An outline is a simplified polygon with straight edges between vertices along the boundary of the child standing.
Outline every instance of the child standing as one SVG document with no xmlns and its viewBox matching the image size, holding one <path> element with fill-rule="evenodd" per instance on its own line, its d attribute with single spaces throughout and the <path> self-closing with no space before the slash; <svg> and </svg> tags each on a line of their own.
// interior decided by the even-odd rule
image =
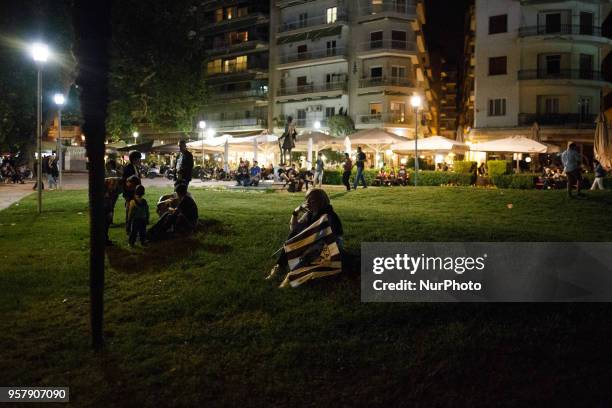
<svg viewBox="0 0 612 408">
<path fill-rule="evenodd" d="M 128 221 L 130 229 L 129 240 L 129 245 L 133 247 L 139 235 L 142 246 L 146 244 L 146 227 L 149 222 L 149 209 L 147 201 L 144 199 L 145 189 L 143 185 L 139 185 L 135 188 L 134 197 L 129 203 L 128 216 Z"/>
</svg>

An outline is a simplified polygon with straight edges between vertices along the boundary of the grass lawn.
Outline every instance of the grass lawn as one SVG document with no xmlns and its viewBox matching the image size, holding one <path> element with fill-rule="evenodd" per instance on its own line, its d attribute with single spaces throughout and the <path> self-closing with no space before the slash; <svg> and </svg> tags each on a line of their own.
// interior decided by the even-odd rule
<svg viewBox="0 0 612 408">
<path fill-rule="evenodd" d="M 83 192 L 45 192 L 43 216 L 36 216 L 34 195 L 0 213 L 0 385 L 70 386 L 70 397 L 75 406 L 344 406 L 541 406 L 610 406 L 612 377 L 612 307 L 606 304 L 360 304 L 358 271 L 336 278 L 314 282 L 298 289 L 280 290 L 263 278 L 275 261 L 269 256 L 280 246 L 286 233 L 289 214 L 301 201 L 300 194 L 194 190 L 206 230 L 190 238 L 128 250 L 123 227 L 122 200 L 118 203 L 112 237 L 119 245 L 108 250 L 106 281 L 106 352 L 95 354 L 89 350 L 88 323 L 88 238 L 87 195 Z M 588 200 L 567 200 L 563 192 L 481 190 L 468 188 L 370 189 L 347 194 L 335 189 L 331 194 L 333 205 L 343 221 L 348 250 L 356 257 L 362 241 L 612 241 L 612 192 L 590 194 Z M 147 200 L 153 204 L 163 190 L 148 189 Z"/>
</svg>

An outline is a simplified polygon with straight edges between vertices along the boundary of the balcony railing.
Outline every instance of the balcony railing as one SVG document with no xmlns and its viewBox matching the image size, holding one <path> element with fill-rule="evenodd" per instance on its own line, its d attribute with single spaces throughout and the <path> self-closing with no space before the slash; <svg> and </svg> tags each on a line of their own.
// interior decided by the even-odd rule
<svg viewBox="0 0 612 408">
<path fill-rule="evenodd" d="M 360 16 L 365 16 L 384 13 L 392 13 L 407 17 L 411 17 L 416 15 L 416 7 L 413 1 L 391 0 L 384 0 L 378 4 L 372 4 L 372 0 L 369 0 L 360 2 L 359 13 Z"/>
<path fill-rule="evenodd" d="M 335 48 L 331 48 L 312 51 L 308 51 L 289 54 L 281 54 L 279 57 L 279 62 L 282 64 L 311 60 L 345 55 L 345 49 L 342 47 L 337 47 Z"/>
<path fill-rule="evenodd" d="M 595 126 L 596 115 L 592 114 L 559 113 L 555 114 L 534 114 L 520 113 L 518 120 L 520 126 L 533 126 L 533 124 L 537 122 L 541 126 L 557 126 L 571 128 L 594 128 Z"/>
<path fill-rule="evenodd" d="M 598 26 L 584 25 L 556 25 L 552 26 L 543 25 L 539 26 L 535 26 L 521 27 L 519 30 L 519 36 L 522 37 L 538 36 L 543 35 L 581 35 L 598 37 L 602 37 L 602 28 Z"/>
<path fill-rule="evenodd" d="M 282 33 L 299 29 L 323 25 L 328 24 L 333 24 L 337 22 L 344 22 L 348 21 L 348 14 L 344 11 L 338 10 L 336 20 L 328 20 L 327 14 L 317 15 L 319 16 L 310 17 L 306 19 L 289 21 L 282 23 L 278 29 L 278 33 Z"/>
<path fill-rule="evenodd" d="M 314 128 L 316 122 L 319 122 L 322 128 L 326 128 L 328 125 L 327 119 L 325 118 L 323 119 L 294 119 L 294 122 L 297 128 L 303 129 L 304 128 Z"/>
<path fill-rule="evenodd" d="M 223 42 L 215 43 L 207 52 L 208 55 L 217 55 L 225 53 L 233 52 L 237 51 L 248 50 L 258 47 L 268 46 L 268 42 L 260 39 L 254 39 L 249 41 L 241 42 L 229 43 Z"/>
<path fill-rule="evenodd" d="M 376 40 L 374 41 L 369 41 L 361 43 L 359 49 L 362 51 L 386 51 L 390 50 L 395 51 L 400 51 L 413 52 L 416 50 L 416 46 L 415 42 L 402 41 L 398 40 Z"/>
<path fill-rule="evenodd" d="M 360 80 L 359 85 L 360 88 L 377 87 L 385 86 L 406 87 L 414 87 L 414 83 L 410 79 L 406 78 L 392 77 L 371 77 L 369 78 L 365 78 Z"/>
<path fill-rule="evenodd" d="M 549 80 L 564 79 L 578 79 L 583 80 L 604 81 L 604 77 L 601 71 L 583 70 L 571 70 L 563 69 L 563 70 L 552 72 L 545 70 L 520 70 L 518 73 L 518 80 L 524 80 L 547 79 Z"/>
<path fill-rule="evenodd" d="M 263 99 L 267 98 L 268 94 L 267 90 L 256 89 L 246 90 L 227 90 L 216 88 L 211 88 L 210 91 L 215 100 L 223 99 L 221 100 L 233 99 L 250 98 L 259 99 Z"/>
<path fill-rule="evenodd" d="M 257 118 L 243 118 L 223 120 L 210 119 L 208 120 L 214 128 L 219 129 L 237 128 L 264 127 L 267 125 L 267 120 L 262 118 Z"/>
<path fill-rule="evenodd" d="M 288 87 L 280 88 L 277 92 L 277 96 L 283 96 L 305 94 L 333 91 L 346 90 L 347 85 L 346 82 L 329 82 L 331 83 L 316 84 L 312 84 L 302 85 L 294 87 Z"/>
<path fill-rule="evenodd" d="M 381 114 L 357 115 L 357 123 L 362 124 L 383 124 L 404 125 L 408 125 L 412 123 L 411 118 L 412 116 L 408 114 L 392 113 L 379 113 Z"/>
</svg>

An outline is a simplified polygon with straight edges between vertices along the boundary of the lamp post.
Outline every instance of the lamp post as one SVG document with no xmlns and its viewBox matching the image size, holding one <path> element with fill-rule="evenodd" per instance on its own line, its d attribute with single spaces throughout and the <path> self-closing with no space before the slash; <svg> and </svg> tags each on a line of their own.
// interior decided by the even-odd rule
<svg viewBox="0 0 612 408">
<path fill-rule="evenodd" d="M 56 150 L 58 155 L 59 179 L 59 189 L 62 190 L 63 180 L 63 156 L 61 140 L 62 122 L 62 108 L 65 103 L 65 98 L 63 94 L 58 93 L 55 94 L 53 99 L 55 103 L 58 108 L 58 127 L 57 146 Z"/>
<path fill-rule="evenodd" d="M 422 98 L 418 95 L 413 95 L 411 98 L 411 104 L 414 109 L 415 115 L 415 175 L 414 179 L 415 187 L 418 186 L 418 176 L 419 166 L 418 159 L 419 161 L 418 152 L 418 111 L 422 104 Z"/>
<path fill-rule="evenodd" d="M 31 47 L 31 52 L 37 68 L 37 126 L 36 130 L 37 140 L 37 154 L 38 158 L 37 167 L 37 191 L 38 213 L 42 213 L 42 66 L 47 62 L 49 55 L 48 45 L 36 42 Z"/>
<path fill-rule="evenodd" d="M 205 131 L 207 125 L 205 121 L 202 120 L 198 122 L 198 127 L 200 135 L 199 134 L 201 141 L 201 145 L 202 165 L 202 169 L 204 169 L 205 163 L 204 141 L 204 129 Z"/>
<path fill-rule="evenodd" d="M 139 133 L 136 131 L 134 131 L 132 135 L 134 138 L 134 145 L 138 144 L 137 143 L 137 138 L 139 137 Z"/>
</svg>

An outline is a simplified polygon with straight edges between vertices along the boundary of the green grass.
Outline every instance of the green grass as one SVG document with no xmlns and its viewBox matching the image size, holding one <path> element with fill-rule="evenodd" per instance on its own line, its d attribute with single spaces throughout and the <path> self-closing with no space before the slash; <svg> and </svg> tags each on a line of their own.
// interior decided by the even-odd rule
<svg viewBox="0 0 612 408">
<path fill-rule="evenodd" d="M 95 354 L 88 347 L 88 234 L 86 192 L 46 192 L 44 198 L 45 212 L 37 217 L 33 195 L 0 214 L 0 385 L 26 385 L 70 386 L 71 400 L 78 406 L 377 406 L 534 406 L 553 401 L 558 405 L 610 405 L 612 310 L 608 305 L 516 304 L 360 304 L 358 272 L 312 283 L 295 290 L 282 290 L 262 279 L 275 261 L 269 256 L 280 246 L 287 231 L 288 214 L 302 201 L 299 194 L 194 190 L 206 229 L 194 237 L 152 245 L 147 249 L 127 250 L 123 226 L 122 201 L 118 203 L 112 237 L 119 245 L 108 250 L 106 280 L 106 352 Z M 612 241 L 612 193 L 591 194 L 588 200 L 569 201 L 562 192 L 482 190 L 470 188 L 362 189 L 348 194 L 336 189 L 331 192 L 332 203 L 343 221 L 348 251 L 356 258 L 362 241 Z M 152 204 L 164 191 L 150 188 L 146 196 Z"/>
</svg>

